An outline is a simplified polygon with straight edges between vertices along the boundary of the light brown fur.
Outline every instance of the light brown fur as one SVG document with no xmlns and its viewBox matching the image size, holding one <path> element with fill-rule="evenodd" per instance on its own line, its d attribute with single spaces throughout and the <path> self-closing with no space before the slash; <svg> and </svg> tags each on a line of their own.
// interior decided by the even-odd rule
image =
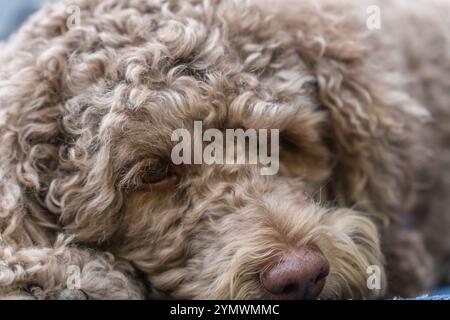
<svg viewBox="0 0 450 320">
<path fill-rule="evenodd" d="M 0 296 L 6 298 L 34 298 L 28 288 L 35 284 L 43 289 L 45 298 L 55 298 L 66 286 L 70 265 L 82 269 L 81 290 L 91 298 L 262 298 L 258 274 L 281 257 L 282 253 L 302 245 L 319 247 L 332 267 L 320 299 L 369 298 L 397 295 L 416 295 L 436 284 L 450 252 L 448 201 L 445 196 L 450 188 L 450 154 L 445 150 L 450 134 L 445 121 L 450 117 L 450 77 L 448 4 L 426 7 L 424 0 L 404 10 L 399 2 L 382 1 L 383 27 L 379 32 L 365 29 L 364 4 L 350 1 L 310 1 L 252 2 L 230 1 L 79 0 L 71 1 L 81 8 L 81 27 L 67 30 L 67 3 L 58 3 L 35 14 L 9 42 L 0 46 L 0 109 L 2 116 L 0 151 Z M 151 188 L 140 181 L 142 170 L 157 161 L 170 162 L 171 132 L 178 128 L 192 128 L 193 120 L 203 120 L 205 128 L 275 128 L 281 131 L 281 166 L 278 176 L 261 176 L 256 165 L 199 165 L 173 167 L 180 180 L 163 188 Z M 366 285 L 368 265 L 377 265 L 384 269 L 382 290 L 369 290 Z M 414 37 L 415 27 L 425 36 Z"/>
</svg>

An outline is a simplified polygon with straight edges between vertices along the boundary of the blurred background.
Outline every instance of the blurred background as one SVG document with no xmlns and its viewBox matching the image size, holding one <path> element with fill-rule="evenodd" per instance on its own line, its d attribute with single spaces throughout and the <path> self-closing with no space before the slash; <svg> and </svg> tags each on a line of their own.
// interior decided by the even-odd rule
<svg viewBox="0 0 450 320">
<path fill-rule="evenodd" d="M 11 33 L 13 33 L 28 17 L 31 14 L 41 6 L 41 4 L 45 3 L 45 0 L 12 0 L 7 1 L 3 0 L 0 3 L 0 41 L 4 41 L 8 39 Z"/>
</svg>

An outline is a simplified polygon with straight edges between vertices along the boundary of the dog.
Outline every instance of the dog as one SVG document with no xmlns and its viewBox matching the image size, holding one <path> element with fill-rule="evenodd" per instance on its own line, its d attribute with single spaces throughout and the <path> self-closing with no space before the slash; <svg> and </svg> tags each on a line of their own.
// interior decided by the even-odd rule
<svg viewBox="0 0 450 320">
<path fill-rule="evenodd" d="M 450 208 L 450 126 L 450 64 L 449 3 L 445 1 L 377 1 L 285 0 L 281 1 L 75 0 L 47 5 L 29 19 L 15 35 L 0 47 L 0 298 L 9 299 L 367 299 L 414 296 L 448 280 Z M 175 143 L 171 137 L 176 129 L 193 132 L 195 121 L 201 121 L 204 130 L 250 129 L 279 131 L 279 150 L 279 168 L 275 175 L 261 175 L 261 164 L 174 163 L 171 156 Z"/>
</svg>

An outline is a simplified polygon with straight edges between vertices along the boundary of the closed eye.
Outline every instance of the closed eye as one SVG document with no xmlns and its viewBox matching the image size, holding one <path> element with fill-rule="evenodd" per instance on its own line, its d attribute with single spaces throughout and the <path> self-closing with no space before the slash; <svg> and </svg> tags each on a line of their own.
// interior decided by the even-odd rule
<svg viewBox="0 0 450 320">
<path fill-rule="evenodd" d="M 177 175 L 171 170 L 168 163 L 160 160 L 145 160 L 133 166 L 121 180 L 120 184 L 121 188 L 131 191 L 133 190 L 140 191 L 156 191 L 167 190 L 175 187 L 179 180 Z"/>
<path fill-rule="evenodd" d="M 141 178 L 143 184 L 155 184 L 160 182 L 166 179 L 168 174 L 168 165 L 160 161 L 155 164 L 145 167 L 144 167 Z"/>
</svg>

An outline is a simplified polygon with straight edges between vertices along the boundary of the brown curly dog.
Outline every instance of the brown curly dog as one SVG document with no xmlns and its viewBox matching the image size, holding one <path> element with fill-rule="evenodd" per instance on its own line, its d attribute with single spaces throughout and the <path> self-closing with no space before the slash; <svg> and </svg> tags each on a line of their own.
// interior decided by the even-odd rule
<svg viewBox="0 0 450 320">
<path fill-rule="evenodd" d="M 382 29 L 368 28 L 366 6 L 362 1 L 307 0 L 257 1 L 75 0 L 48 5 L 32 17 L 8 43 L 0 44 L 0 298 L 138 299 L 142 298 L 271 299 L 330 299 L 414 296 L 446 280 L 450 253 L 450 153 L 447 148 L 450 143 L 450 5 L 445 1 L 378 1 Z M 279 129 L 279 172 L 275 175 L 260 175 L 261 164 L 217 164 L 175 165 L 171 158 L 173 131 L 180 128 L 193 130 L 194 120 L 201 120 L 205 129 Z M 72 26 L 67 22 L 78 9 L 79 24 Z"/>
</svg>

